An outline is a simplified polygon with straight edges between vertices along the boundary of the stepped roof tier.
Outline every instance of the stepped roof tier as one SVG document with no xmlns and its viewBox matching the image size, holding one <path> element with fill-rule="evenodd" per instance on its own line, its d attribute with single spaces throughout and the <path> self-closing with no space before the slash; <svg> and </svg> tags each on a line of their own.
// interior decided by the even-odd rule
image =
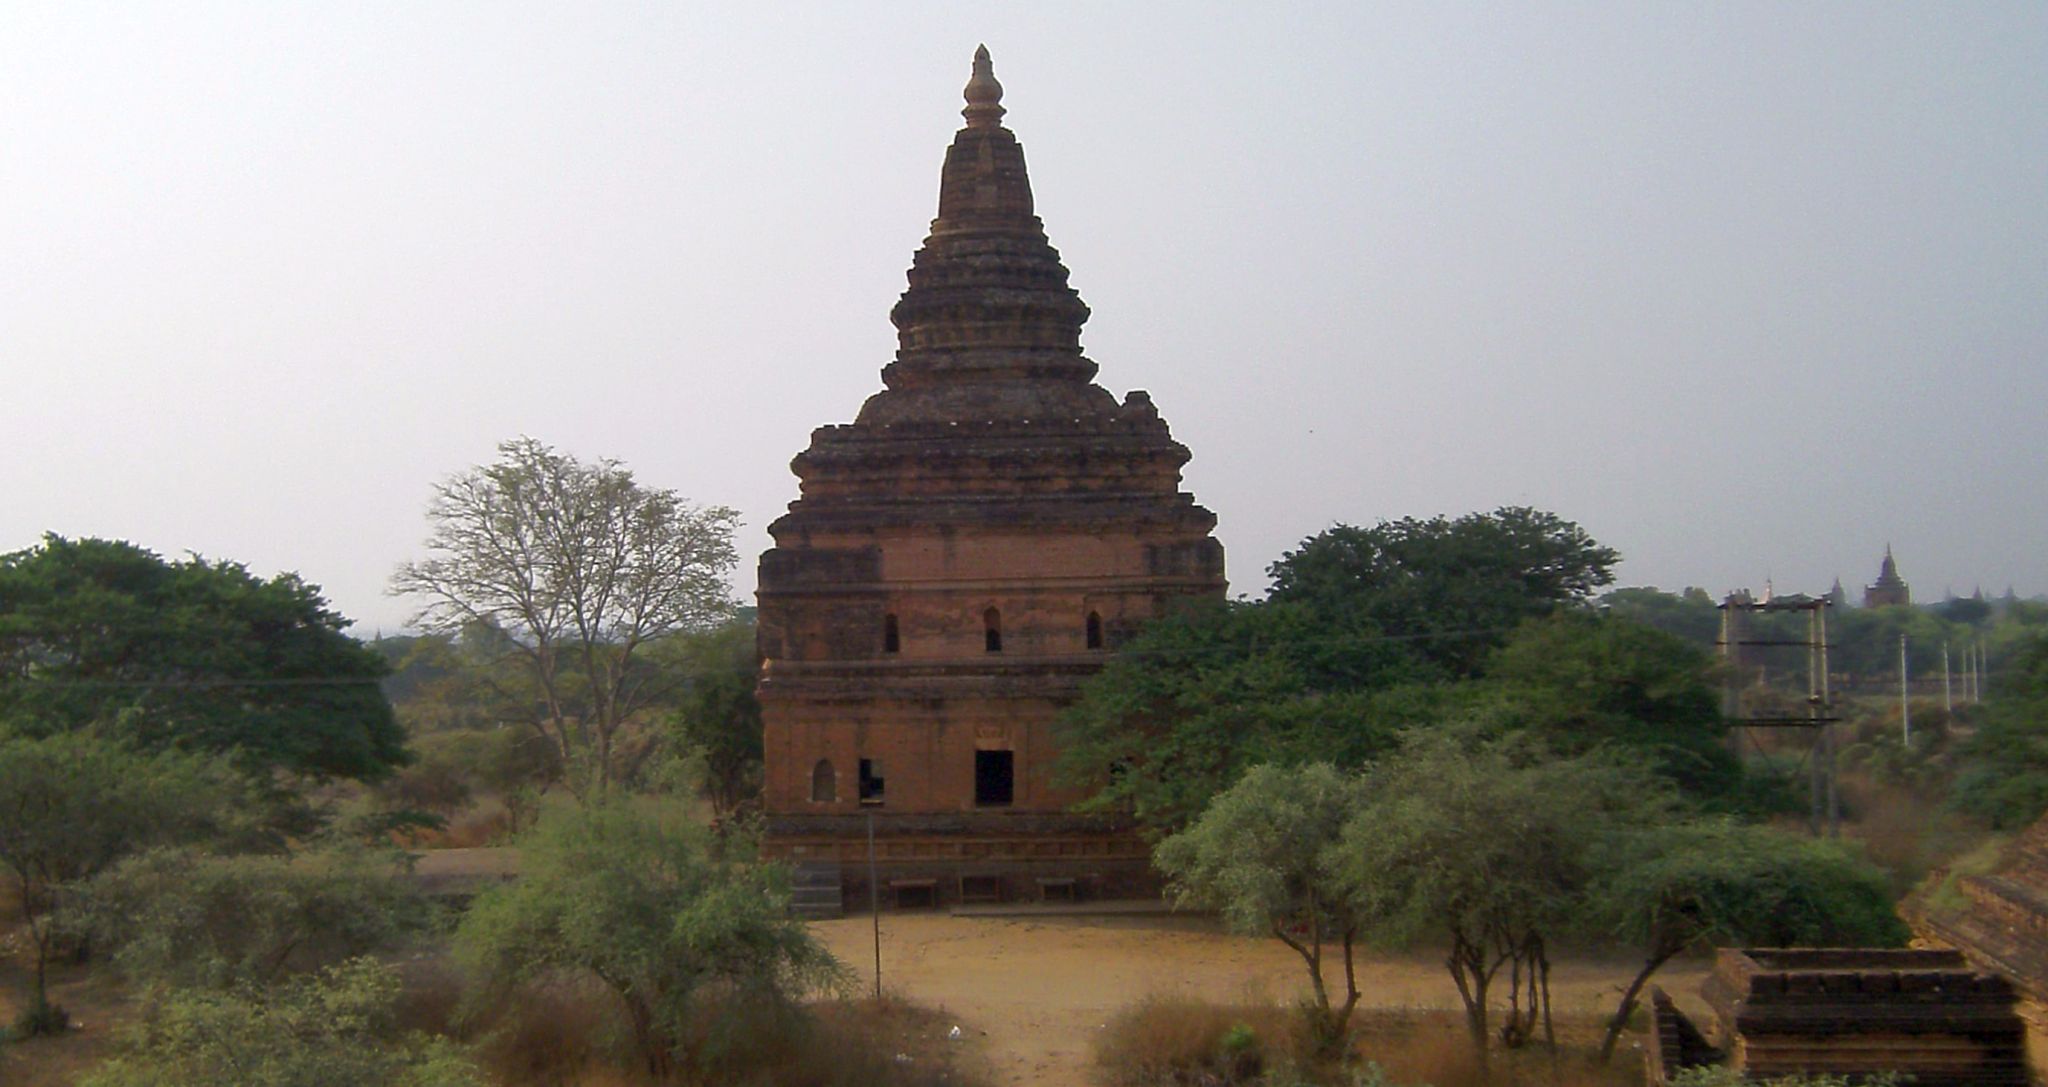
<svg viewBox="0 0 2048 1087">
<path fill-rule="evenodd" d="M 1080 330 L 1089 313 L 1036 214 L 1022 146 L 1002 123 L 1001 88 L 985 48 L 977 51 L 963 112 L 967 120 L 947 151 L 941 177 L 938 214 L 908 273 L 908 287 L 890 314 L 899 334 L 896 359 L 881 370 L 885 389 L 868 398 L 851 425 L 821 427 L 791 466 L 802 482 L 801 499 L 770 530 L 775 536 L 849 521 L 982 519 L 992 512 L 1016 521 L 1056 519 L 1069 524 L 1129 517 L 1133 498 L 1150 499 L 1145 518 L 1211 528 L 1214 517 L 1177 492 L 1188 450 L 1174 440 L 1146 392 L 1133 392 L 1122 402 L 1093 381 L 1098 367 L 1081 353 Z"/>
</svg>

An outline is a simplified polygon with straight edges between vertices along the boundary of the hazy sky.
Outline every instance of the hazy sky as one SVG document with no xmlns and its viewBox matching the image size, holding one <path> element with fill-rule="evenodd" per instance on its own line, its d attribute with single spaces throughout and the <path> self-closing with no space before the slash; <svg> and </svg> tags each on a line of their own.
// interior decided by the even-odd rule
<svg viewBox="0 0 2048 1087">
<path fill-rule="evenodd" d="M 581 456 L 622 458 L 646 482 L 742 510 L 743 595 L 769 523 L 797 493 L 787 465 L 816 425 L 850 421 L 895 347 L 887 315 L 927 227 L 974 45 L 989 44 L 1049 232 L 1094 313 L 1082 340 L 1112 392 L 1146 388 L 1193 456 L 1186 485 L 1219 516 L 1234 591 L 1262 593 L 1267 563 L 1328 524 L 1526 504 L 1567 515 L 1625 555 L 1622 583 L 1815 591 L 1871 581 L 1888 540 L 1917 596 L 2048 587 L 2048 4 L 1414 4 L 371 4 L 0 4 L 0 551 L 29 546 L 47 529 L 301 572 L 368 633 L 401 625 L 410 607 L 382 594 L 393 565 L 419 555 L 430 485 L 526 433 Z"/>
</svg>

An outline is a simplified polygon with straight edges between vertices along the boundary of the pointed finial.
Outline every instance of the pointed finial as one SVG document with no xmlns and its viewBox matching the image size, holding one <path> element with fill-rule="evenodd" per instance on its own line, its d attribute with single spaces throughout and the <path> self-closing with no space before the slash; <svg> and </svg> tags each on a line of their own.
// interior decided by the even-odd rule
<svg viewBox="0 0 2048 1087">
<path fill-rule="evenodd" d="M 970 127 L 996 127 L 1006 111 L 1000 104 L 1002 86 L 995 78 L 989 52 L 984 44 L 977 48 L 974 58 L 971 77 L 963 91 L 968 106 L 962 111 Z"/>
</svg>

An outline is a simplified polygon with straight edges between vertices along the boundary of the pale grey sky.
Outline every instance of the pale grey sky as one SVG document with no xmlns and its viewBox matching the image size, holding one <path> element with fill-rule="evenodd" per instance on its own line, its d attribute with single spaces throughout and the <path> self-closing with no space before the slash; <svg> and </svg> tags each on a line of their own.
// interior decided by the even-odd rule
<svg viewBox="0 0 2048 1087">
<path fill-rule="evenodd" d="M 1625 554 L 1623 583 L 1820 590 L 1870 581 L 1887 540 L 1918 594 L 2048 590 L 2048 4 L 1019 4 L 9 3 L 0 7 L 0 550 L 29 546 L 45 529 L 301 572 L 368 633 L 399 626 L 410 609 L 381 591 L 394 564 L 419 555 L 429 486 L 523 432 L 584 457 L 620 457 L 646 482 L 742 510 L 745 595 L 767 526 L 797 490 L 786 465 L 816 425 L 849 421 L 894 350 L 887 314 L 929 221 L 973 46 L 990 46 L 1050 234 L 1094 313 L 1083 342 L 1111 391 L 1146 388 L 1193 455 L 1187 486 L 1219 516 L 1235 591 L 1262 593 L 1268 562 L 1328 524 L 1529 503 L 1574 519 Z"/>
</svg>

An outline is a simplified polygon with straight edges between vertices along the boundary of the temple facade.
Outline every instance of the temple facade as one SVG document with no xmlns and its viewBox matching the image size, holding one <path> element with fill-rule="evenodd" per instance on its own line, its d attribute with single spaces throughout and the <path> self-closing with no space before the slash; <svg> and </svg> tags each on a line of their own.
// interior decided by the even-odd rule
<svg viewBox="0 0 2048 1087">
<path fill-rule="evenodd" d="M 899 350 L 852 424 L 820 427 L 792 463 L 801 495 L 769 529 L 775 545 L 760 557 L 758 587 L 768 851 L 855 892 L 865 883 L 870 825 L 885 898 L 969 899 L 1126 892 L 1147 884 L 1145 845 L 1114 817 L 1071 814 L 1090 786 L 1055 780 L 1053 721 L 1125 638 L 1181 600 L 1221 597 L 1226 587 L 1214 516 L 1179 488 L 1188 455 L 1143 391 L 1118 400 L 1098 384 L 1078 339 L 1088 313 L 1036 216 L 1021 144 L 1002 123 L 1001 92 L 985 49 L 976 53 L 962 128 L 945 155 L 936 217 L 892 314 Z"/>
</svg>

